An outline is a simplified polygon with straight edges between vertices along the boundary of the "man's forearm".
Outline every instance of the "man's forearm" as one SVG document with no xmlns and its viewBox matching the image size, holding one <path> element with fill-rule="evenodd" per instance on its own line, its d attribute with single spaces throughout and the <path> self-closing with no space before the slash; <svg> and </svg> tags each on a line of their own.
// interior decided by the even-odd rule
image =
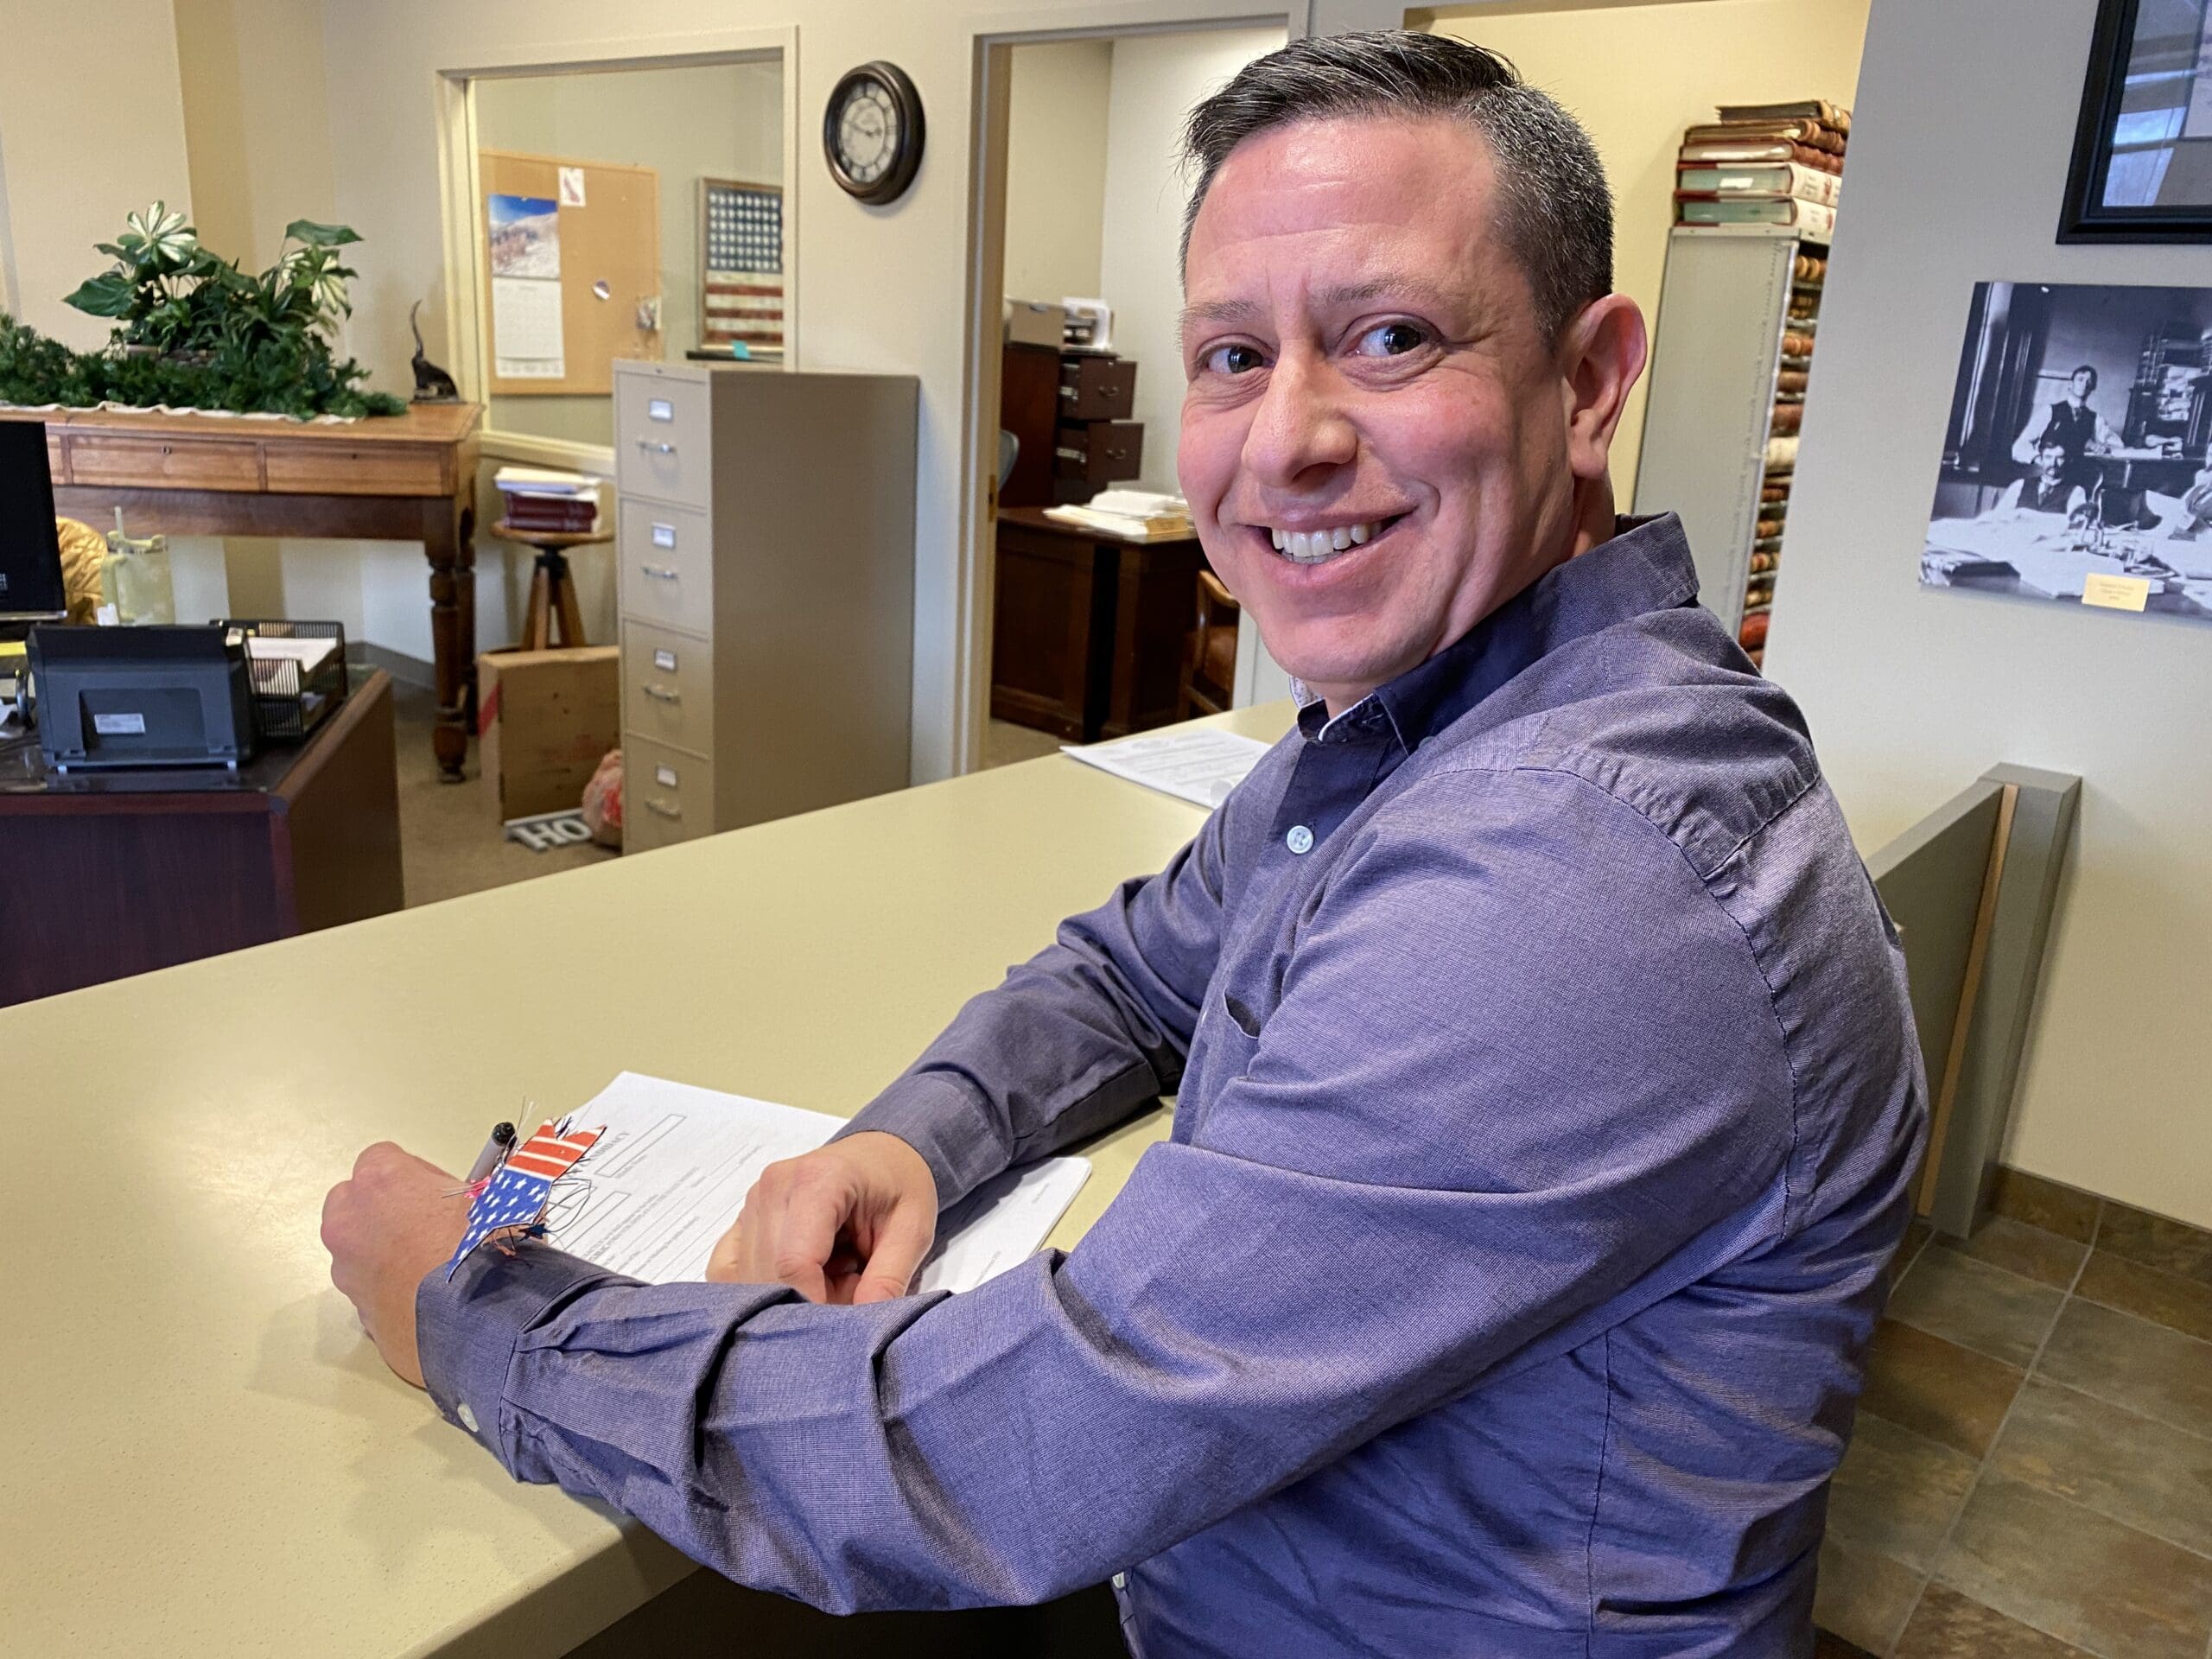
<svg viewBox="0 0 2212 1659">
<path fill-rule="evenodd" d="M 1219 954 L 1223 843 L 1233 798 L 1160 874 L 1123 884 L 1104 905 L 1062 924 L 1055 944 L 1010 972 L 1002 984 L 970 1000 L 921 1058 L 840 1133 L 888 1132 L 913 1146 L 931 1168 L 942 1208 L 1005 1169 L 1045 1155 L 1126 1118 L 1177 1086 L 1205 987 Z"/>
</svg>

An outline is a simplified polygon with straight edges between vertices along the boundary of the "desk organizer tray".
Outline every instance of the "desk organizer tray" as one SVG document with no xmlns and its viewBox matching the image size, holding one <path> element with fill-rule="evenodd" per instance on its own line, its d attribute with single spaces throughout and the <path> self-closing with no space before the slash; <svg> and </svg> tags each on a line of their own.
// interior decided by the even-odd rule
<svg viewBox="0 0 2212 1659">
<path fill-rule="evenodd" d="M 346 697 L 349 690 L 343 624 L 334 621 L 230 619 L 219 625 L 244 640 L 252 683 L 256 728 L 262 739 L 271 741 L 299 740 L 311 734 Z M 332 641 L 329 651 L 310 664 L 297 656 L 256 655 L 251 642 L 254 640 Z"/>
</svg>

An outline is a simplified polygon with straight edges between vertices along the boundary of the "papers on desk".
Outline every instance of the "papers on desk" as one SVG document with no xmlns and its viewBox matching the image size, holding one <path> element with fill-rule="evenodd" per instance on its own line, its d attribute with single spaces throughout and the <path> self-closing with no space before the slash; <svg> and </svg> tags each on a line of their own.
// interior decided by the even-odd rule
<svg viewBox="0 0 2212 1659">
<path fill-rule="evenodd" d="M 248 657 L 259 661 L 290 660 L 297 664 L 302 681 L 337 648 L 337 639 L 327 637 L 281 637 L 256 633 L 245 640 Z"/>
<path fill-rule="evenodd" d="M 715 1245 L 736 1217 L 747 1193 L 766 1165 L 817 1148 L 843 1124 L 826 1115 L 626 1072 L 570 1116 L 578 1128 L 604 1127 L 605 1133 L 556 1194 L 545 1217 L 550 1239 L 556 1247 L 612 1270 L 653 1283 L 702 1279 Z M 1086 1160 L 1059 1156 L 995 1178 L 939 1217 L 937 1244 L 910 1288 L 914 1292 L 971 1289 L 1026 1259 L 1040 1246 L 1090 1173 Z"/>
<path fill-rule="evenodd" d="M 1154 735 L 1139 735 L 1094 746 L 1063 746 L 1063 753 L 1115 776 L 1176 797 L 1210 810 L 1222 803 L 1270 747 L 1256 740 L 1215 728 Z"/>
</svg>

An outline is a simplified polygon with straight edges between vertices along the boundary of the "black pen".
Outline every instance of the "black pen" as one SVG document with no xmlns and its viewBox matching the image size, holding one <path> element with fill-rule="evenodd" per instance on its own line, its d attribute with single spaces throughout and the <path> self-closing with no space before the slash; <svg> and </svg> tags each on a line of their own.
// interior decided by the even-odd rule
<svg viewBox="0 0 2212 1659">
<path fill-rule="evenodd" d="M 473 1186 L 492 1174 L 503 1162 L 516 1139 L 516 1128 L 512 1122 L 502 1121 L 493 1126 L 482 1149 L 470 1169 L 464 1185 Z"/>
</svg>

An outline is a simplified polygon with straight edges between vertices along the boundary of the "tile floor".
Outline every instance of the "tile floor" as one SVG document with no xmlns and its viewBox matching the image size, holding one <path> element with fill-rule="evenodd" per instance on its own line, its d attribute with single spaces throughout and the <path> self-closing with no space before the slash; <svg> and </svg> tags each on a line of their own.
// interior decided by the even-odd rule
<svg viewBox="0 0 2212 1659">
<path fill-rule="evenodd" d="M 2212 1234 L 2027 1175 L 2006 1172 L 1993 1216 L 1969 1242 L 1932 1237 L 1916 1224 L 1900 1255 L 1889 1313 L 1878 1332 L 1853 1443 L 1833 1485 L 1816 1606 L 1822 1659 L 2212 1659 Z"/>
</svg>

